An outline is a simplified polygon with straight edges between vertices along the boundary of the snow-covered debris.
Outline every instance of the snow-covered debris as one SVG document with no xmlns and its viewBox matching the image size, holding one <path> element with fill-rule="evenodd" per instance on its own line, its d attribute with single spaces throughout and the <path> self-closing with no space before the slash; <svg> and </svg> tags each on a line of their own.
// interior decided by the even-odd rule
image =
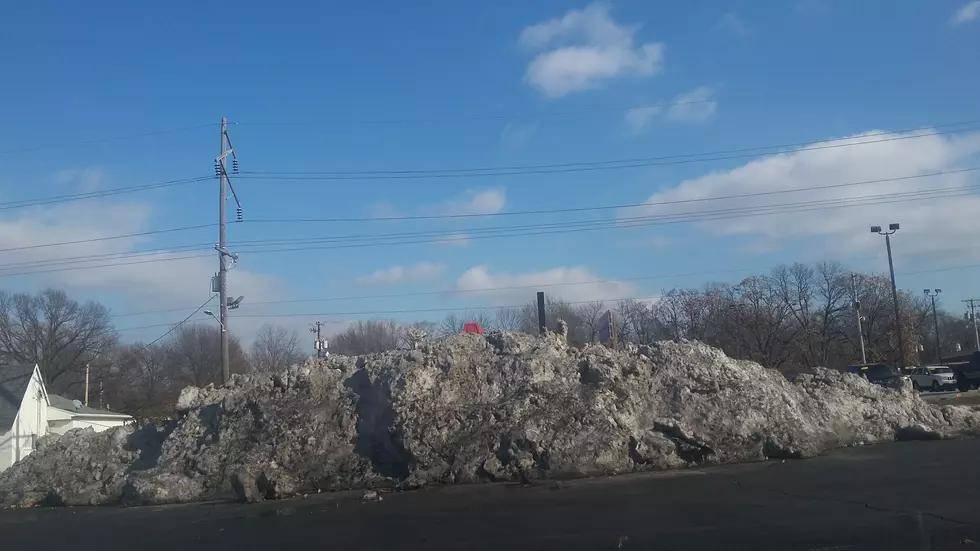
<svg viewBox="0 0 980 551">
<path fill-rule="evenodd" d="M 58 440 L 46 439 L 42 448 L 0 475 L 0 504 L 26 506 L 42 504 L 143 504 L 181 502 L 235 495 L 249 502 L 319 491 L 389 486 L 414 487 L 426 484 L 574 477 L 771 458 L 806 458 L 835 447 L 911 438 L 932 439 L 980 433 L 980 413 L 963 408 L 925 404 L 910 388 L 886 389 L 852 375 L 819 368 L 792 381 L 755 363 L 730 359 L 719 350 L 694 342 L 668 342 L 616 352 L 600 346 L 570 348 L 559 333 L 540 337 L 493 331 L 487 335 L 465 334 L 419 343 L 416 349 L 358 357 L 328 356 L 273 375 L 237 375 L 223 388 L 186 388 L 178 402 L 179 419 L 165 430 L 119 428 L 99 434 L 74 431 Z"/>
</svg>

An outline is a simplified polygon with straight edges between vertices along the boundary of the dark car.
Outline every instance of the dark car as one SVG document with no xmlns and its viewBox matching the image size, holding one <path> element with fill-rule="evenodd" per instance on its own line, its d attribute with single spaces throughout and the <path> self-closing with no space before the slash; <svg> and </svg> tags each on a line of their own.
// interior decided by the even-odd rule
<svg viewBox="0 0 980 551">
<path fill-rule="evenodd" d="M 905 378 L 898 370 L 884 363 L 877 363 L 873 364 L 861 364 L 848 366 L 845 370 L 848 373 L 852 373 L 860 376 L 872 383 L 890 387 L 900 387 L 902 379 Z"/>
</svg>

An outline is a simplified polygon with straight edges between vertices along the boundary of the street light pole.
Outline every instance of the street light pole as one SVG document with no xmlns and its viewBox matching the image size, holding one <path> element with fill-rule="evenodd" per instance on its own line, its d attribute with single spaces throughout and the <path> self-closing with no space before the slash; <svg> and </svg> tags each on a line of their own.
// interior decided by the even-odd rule
<svg viewBox="0 0 980 551">
<path fill-rule="evenodd" d="M 943 291 L 940 289 L 934 289 L 931 291 L 928 289 L 924 289 L 924 294 L 931 298 L 935 332 L 935 338 L 937 350 L 938 363 L 942 364 L 943 360 L 939 327 L 936 303 L 936 298 Z"/>
<path fill-rule="evenodd" d="M 902 326 L 900 308 L 898 297 L 890 238 L 891 235 L 897 232 L 900 228 L 899 223 L 890 223 L 887 231 L 882 231 L 882 226 L 871 226 L 871 232 L 885 236 L 886 246 L 890 273 L 893 301 L 898 344 L 899 350 L 899 371 L 905 367 L 904 331 Z"/>
</svg>

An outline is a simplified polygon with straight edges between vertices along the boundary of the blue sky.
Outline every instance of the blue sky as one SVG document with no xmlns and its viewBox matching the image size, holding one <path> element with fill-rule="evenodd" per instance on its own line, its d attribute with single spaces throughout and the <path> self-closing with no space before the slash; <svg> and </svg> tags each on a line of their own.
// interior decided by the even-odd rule
<svg viewBox="0 0 980 551">
<path fill-rule="evenodd" d="M 0 89 L 0 202 L 4 203 L 209 175 L 218 145 L 217 120 L 227 115 L 243 172 L 394 171 L 559 164 L 682 155 L 833 139 L 980 119 L 980 3 L 963 1 L 903 2 L 841 0 L 654 2 L 434 2 L 265 3 L 15 3 L 1 8 L 4 84 Z M 612 219 L 632 214 L 616 210 L 460 219 L 381 221 L 378 216 L 476 214 L 692 200 L 692 204 L 648 207 L 644 215 L 661 215 L 935 189 L 963 188 L 952 196 L 718 221 L 487 239 L 267 253 L 245 253 L 230 277 L 232 295 L 247 295 L 232 328 L 246 336 L 264 320 L 304 327 L 311 321 L 357 319 L 348 314 L 262 318 L 257 315 L 431 309 L 522 303 L 533 298 L 533 290 L 272 304 L 262 302 L 570 283 L 600 279 L 603 283 L 542 288 L 573 300 L 655 295 L 665 288 L 734 280 L 781 262 L 837 259 L 857 269 L 884 271 L 883 244 L 868 233 L 870 223 L 903 223 L 895 245 L 900 287 L 941 287 L 950 309 L 973 294 L 978 268 L 912 273 L 980 263 L 980 248 L 975 248 L 976 172 L 967 172 L 860 187 L 781 194 L 783 190 L 947 172 L 980 165 L 980 124 L 941 128 L 938 135 L 823 150 L 618 169 L 492 176 L 373 180 L 280 180 L 257 177 L 235 179 L 247 222 L 230 227 L 231 248 L 246 241 L 436 231 L 467 235 L 486 227 Z M 64 258 L 199 245 L 198 250 L 170 256 L 206 255 L 217 230 L 204 228 L 128 239 L 1 252 L 1 264 L 68 269 L 3 277 L 7 290 L 31 290 L 50 285 L 104 301 L 117 313 L 176 310 L 116 319 L 121 329 L 178 321 L 207 297 L 214 256 L 80 270 Z M 216 218 L 217 184 L 212 180 L 137 193 L 0 211 L 0 249 L 212 223 Z M 361 218 L 343 223 L 260 223 L 259 219 Z M 152 339 L 166 328 L 125 331 L 126 339 Z M 716 195 L 778 194 L 736 201 L 704 201 Z M 441 312 L 393 315 L 398 319 L 441 318 Z M 626 281 L 640 276 L 694 274 L 643 281 Z"/>
</svg>

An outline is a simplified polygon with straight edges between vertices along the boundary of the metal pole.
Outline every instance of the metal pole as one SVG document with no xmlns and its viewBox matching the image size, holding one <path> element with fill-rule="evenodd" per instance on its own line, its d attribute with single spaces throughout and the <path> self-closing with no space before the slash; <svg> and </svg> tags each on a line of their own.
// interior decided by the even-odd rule
<svg viewBox="0 0 980 551">
<path fill-rule="evenodd" d="M 891 282 L 894 308 L 897 337 L 899 349 L 899 370 L 905 367 L 904 331 L 903 330 L 895 276 L 890 238 L 890 234 L 885 234 L 886 246 L 888 258 Z"/>
<path fill-rule="evenodd" d="M 230 366 L 228 334 L 227 273 L 225 254 L 227 247 L 227 230 L 226 201 L 227 175 L 225 159 L 226 148 L 227 118 L 223 117 L 221 123 L 221 140 L 219 161 L 220 165 L 219 184 L 220 189 L 219 198 L 219 297 L 220 303 L 219 307 L 221 330 L 220 336 L 221 356 L 221 369 L 222 383 L 227 383 L 230 378 Z"/>
<path fill-rule="evenodd" d="M 538 312 L 539 334 L 543 335 L 546 331 L 545 297 L 544 292 L 537 292 L 537 306 Z"/>
<path fill-rule="evenodd" d="M 938 364 L 942 364 L 943 360 L 941 346 L 941 342 L 939 328 L 937 311 L 936 304 L 936 295 L 931 295 L 933 315 L 934 319 L 935 334 L 935 338 L 937 349 Z"/>
<path fill-rule="evenodd" d="M 89 399 L 90 377 L 90 367 L 89 363 L 86 363 L 85 372 L 84 395 L 84 405 L 87 406 L 89 405 Z"/>
<path fill-rule="evenodd" d="M 853 301 L 856 314 L 857 329 L 859 337 L 862 364 L 867 364 L 866 354 L 861 316 L 860 302 L 857 296 L 856 275 L 851 273 Z"/>
</svg>

